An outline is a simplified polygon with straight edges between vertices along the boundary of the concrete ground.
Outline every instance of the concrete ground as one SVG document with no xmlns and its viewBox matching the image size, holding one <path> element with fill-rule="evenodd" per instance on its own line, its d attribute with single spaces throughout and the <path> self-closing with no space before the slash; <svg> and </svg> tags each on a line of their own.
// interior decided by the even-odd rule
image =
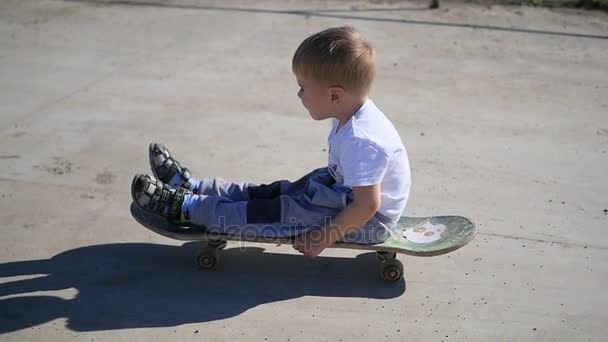
<svg viewBox="0 0 608 342">
<path fill-rule="evenodd" d="M 0 5 L 0 341 L 146 341 L 150 340 L 257 341 L 598 341 L 605 340 L 608 300 L 605 289 L 608 273 L 608 15 L 599 12 L 446 4 L 437 11 L 426 10 L 426 2 L 289 1 L 164 1 L 161 5 L 105 4 L 101 1 L 33 1 L 3 0 Z M 477 239 L 459 251 L 435 258 L 400 257 L 406 268 L 405 281 L 390 286 L 379 279 L 373 254 L 331 249 L 315 260 L 301 257 L 289 246 L 230 244 L 216 272 L 200 272 L 194 264 L 195 246 L 164 238 L 138 226 L 129 213 L 131 175 L 147 171 L 147 143 L 162 141 L 198 176 L 262 182 L 283 178 L 293 179 L 326 162 L 327 122 L 314 122 L 299 103 L 289 61 L 303 37 L 328 26 L 355 24 L 377 47 L 379 71 L 372 97 L 395 123 L 409 151 L 414 181 L 407 216 L 458 214 L 472 218 L 480 228 Z"/>
</svg>

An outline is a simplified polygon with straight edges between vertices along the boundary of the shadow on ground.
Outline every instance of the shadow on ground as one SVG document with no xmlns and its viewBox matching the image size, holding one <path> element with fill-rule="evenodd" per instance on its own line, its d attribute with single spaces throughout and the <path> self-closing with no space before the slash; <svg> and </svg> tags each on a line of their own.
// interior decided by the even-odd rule
<svg viewBox="0 0 608 342">
<path fill-rule="evenodd" d="M 200 271 L 194 260 L 199 244 L 190 242 L 180 246 L 149 244 L 112 244 L 83 247 L 67 251 L 46 260 L 23 261 L 0 264 L 0 277 L 41 275 L 37 277 L 0 284 L 0 296 L 12 296 L 0 301 L 0 334 L 31 327 L 58 318 L 68 318 L 68 328 L 77 331 L 90 331 L 150 327 L 164 327 L 190 323 L 211 321 L 235 316 L 262 304 L 308 296 L 335 297 L 355 297 L 385 299 L 397 297 L 405 292 L 405 280 L 389 285 L 379 277 L 379 264 L 374 252 L 362 254 L 355 258 L 322 257 L 311 259 L 296 255 L 265 253 L 263 248 L 229 248 L 223 251 L 218 269 L 214 271 Z M 74 299 L 68 299 L 46 295 L 36 295 L 32 292 L 61 290 L 74 287 L 78 292 Z"/>
</svg>

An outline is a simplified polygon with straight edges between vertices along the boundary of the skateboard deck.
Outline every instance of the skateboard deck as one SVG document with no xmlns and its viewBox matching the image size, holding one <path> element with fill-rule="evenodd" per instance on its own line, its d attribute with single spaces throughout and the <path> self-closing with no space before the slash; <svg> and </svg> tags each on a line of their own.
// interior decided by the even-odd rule
<svg viewBox="0 0 608 342">
<path fill-rule="evenodd" d="M 376 251 L 384 265 L 382 275 L 385 280 L 394 281 L 401 279 L 403 272 L 403 266 L 396 258 L 397 253 L 415 256 L 434 256 L 448 253 L 465 245 L 473 239 L 476 234 L 476 228 L 474 223 L 466 217 L 458 216 L 434 216 L 430 217 L 401 217 L 396 228 L 397 233 L 381 243 L 373 244 L 365 244 L 338 242 L 328 248 L 340 248 Z M 161 217 L 147 213 L 132 202 L 131 207 L 131 214 L 136 221 L 150 230 L 169 238 L 187 241 L 201 241 L 206 243 L 204 250 L 197 258 L 200 268 L 210 269 L 214 268 L 217 262 L 219 250 L 223 249 L 228 241 L 241 241 L 280 244 L 291 244 L 296 236 L 275 237 L 253 236 L 249 234 L 237 235 L 222 234 L 207 231 L 205 227 L 191 224 L 181 224 L 173 223 Z"/>
<path fill-rule="evenodd" d="M 436 216 L 432 217 L 401 217 L 396 229 L 402 233 L 391 237 L 379 244 L 359 244 L 339 242 L 329 248 L 343 248 L 407 254 L 415 256 L 434 256 L 449 253 L 467 244 L 476 234 L 475 224 L 465 217 L 457 216 Z M 131 207 L 131 214 L 136 221 L 145 227 L 161 235 L 174 239 L 188 241 L 207 241 L 211 240 L 242 241 L 281 244 L 291 244 L 295 237 L 272 237 L 241 235 L 232 235 L 207 232 L 204 226 L 198 226 L 190 224 L 183 225 L 172 223 L 160 217 L 147 213 L 132 202 Z"/>
</svg>

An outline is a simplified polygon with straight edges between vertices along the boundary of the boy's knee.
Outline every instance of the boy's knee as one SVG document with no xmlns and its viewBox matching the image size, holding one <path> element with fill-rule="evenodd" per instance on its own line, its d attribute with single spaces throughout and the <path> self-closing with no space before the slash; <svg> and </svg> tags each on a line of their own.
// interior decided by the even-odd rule
<svg viewBox="0 0 608 342">
<path fill-rule="evenodd" d="M 281 181 L 272 182 L 274 183 L 250 187 L 247 191 L 250 199 L 252 200 L 257 199 L 272 199 L 281 195 Z"/>
</svg>

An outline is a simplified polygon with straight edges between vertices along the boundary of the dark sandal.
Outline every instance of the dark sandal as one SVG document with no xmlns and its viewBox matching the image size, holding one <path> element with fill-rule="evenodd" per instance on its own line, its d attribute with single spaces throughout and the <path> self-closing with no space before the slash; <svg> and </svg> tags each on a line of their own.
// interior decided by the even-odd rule
<svg viewBox="0 0 608 342">
<path fill-rule="evenodd" d="M 169 220 L 180 220 L 182 203 L 186 194 L 191 194 L 190 190 L 183 188 L 174 189 L 157 179 L 148 175 L 136 174 L 133 179 L 131 188 L 131 192 L 133 200 L 140 208 L 152 214 L 166 218 Z"/>
<path fill-rule="evenodd" d="M 165 183 L 169 183 L 173 179 L 175 175 L 179 175 L 182 178 L 179 187 L 185 188 L 191 190 L 189 181 L 191 177 L 190 171 L 186 168 L 181 166 L 181 164 L 171 157 L 169 150 L 163 145 L 158 143 L 150 143 L 149 148 L 149 161 L 151 169 L 155 177 Z"/>
</svg>

